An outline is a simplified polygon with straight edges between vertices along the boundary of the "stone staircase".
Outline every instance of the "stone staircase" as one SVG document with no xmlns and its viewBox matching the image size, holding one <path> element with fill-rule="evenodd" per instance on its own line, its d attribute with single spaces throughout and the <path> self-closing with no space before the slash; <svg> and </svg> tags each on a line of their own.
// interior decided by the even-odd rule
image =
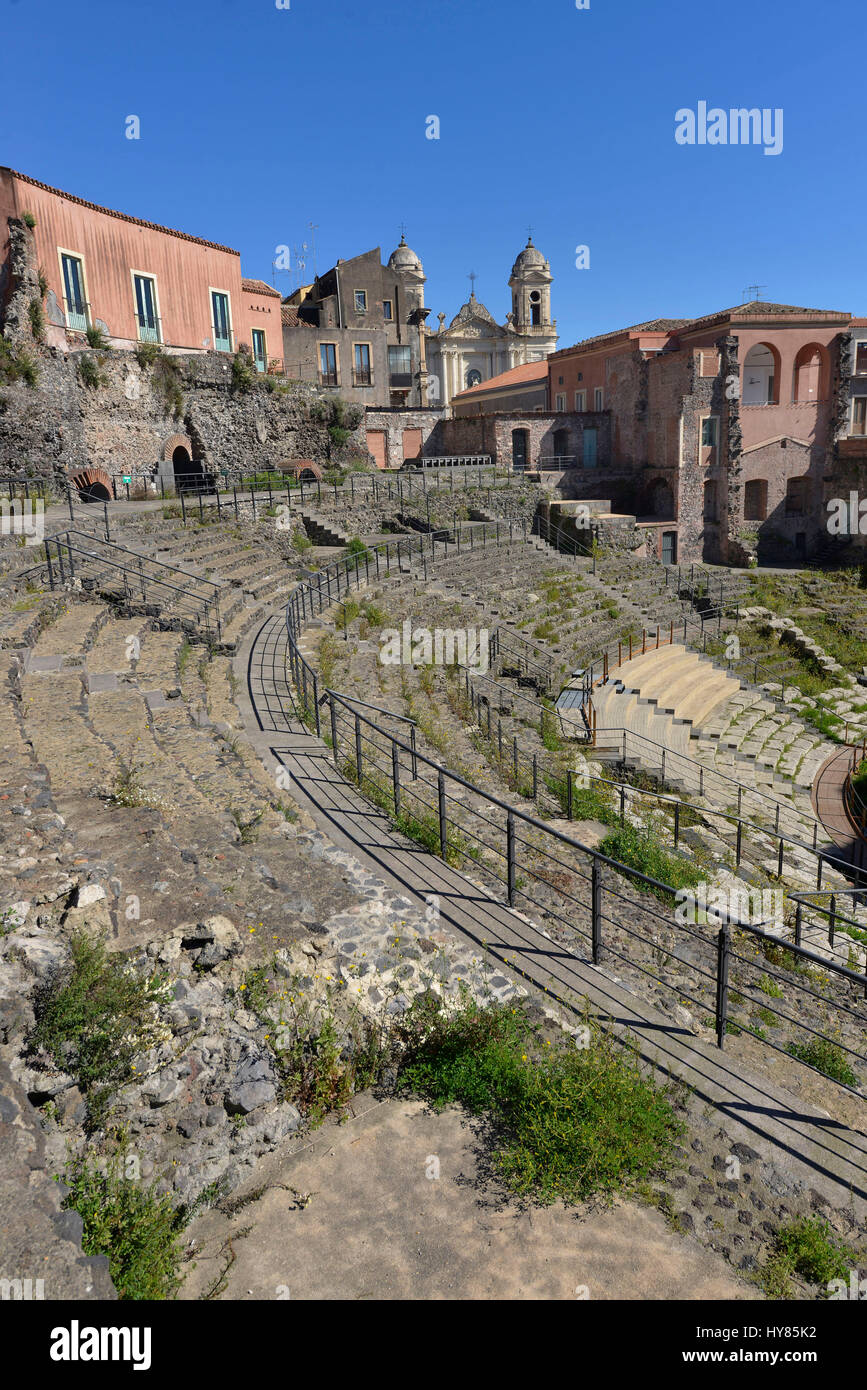
<svg viewBox="0 0 867 1390">
<path fill-rule="evenodd" d="M 714 666 L 711 661 L 675 642 L 638 656 L 620 666 L 594 691 L 593 702 L 599 734 L 606 729 L 626 729 L 671 749 L 686 752 L 693 729 L 699 727 L 717 707 L 727 702 L 740 687 L 740 682 Z"/>
<path fill-rule="evenodd" d="M 296 508 L 294 514 L 301 522 L 307 535 L 316 545 L 338 547 L 344 547 L 348 545 L 351 538 L 337 523 L 333 518 L 326 518 L 308 506 Z"/>
</svg>

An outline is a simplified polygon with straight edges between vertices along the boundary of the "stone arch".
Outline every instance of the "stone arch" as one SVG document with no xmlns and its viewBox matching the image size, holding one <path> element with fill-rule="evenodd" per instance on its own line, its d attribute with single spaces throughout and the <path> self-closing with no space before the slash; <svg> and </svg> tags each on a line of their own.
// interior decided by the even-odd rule
<svg viewBox="0 0 867 1390">
<path fill-rule="evenodd" d="M 82 501 L 107 501 L 112 500 L 114 495 L 111 476 L 102 469 L 91 467 L 71 477 L 70 481 L 78 491 Z"/>
<path fill-rule="evenodd" d="M 187 434 L 174 434 L 165 441 L 162 450 L 161 461 L 168 462 L 172 461 L 175 450 L 179 448 L 186 448 L 190 458 L 192 460 L 194 456 L 194 448 L 191 440 Z"/>
<path fill-rule="evenodd" d="M 322 468 L 311 460 L 303 459 L 284 459 L 276 464 L 276 471 L 293 476 L 299 481 L 316 481 L 322 478 Z"/>
</svg>

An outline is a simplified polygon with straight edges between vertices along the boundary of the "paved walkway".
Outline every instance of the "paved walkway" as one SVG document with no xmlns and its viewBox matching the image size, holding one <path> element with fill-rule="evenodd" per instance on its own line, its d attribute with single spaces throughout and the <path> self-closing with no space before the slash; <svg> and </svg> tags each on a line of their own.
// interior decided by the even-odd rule
<svg viewBox="0 0 867 1390">
<path fill-rule="evenodd" d="M 492 898 L 449 865 L 410 842 L 335 772 L 328 749 L 300 723 L 285 676 L 286 635 L 283 617 L 270 617 L 236 657 L 236 672 L 245 679 L 247 699 L 242 701 L 248 735 L 269 769 L 287 768 L 292 780 L 292 794 L 337 845 L 348 850 L 421 907 L 432 893 L 440 898 L 441 925 L 476 947 L 578 1014 L 585 998 L 616 1035 L 630 1034 L 645 1061 L 664 1076 L 685 1081 L 700 1101 L 716 1109 L 730 1143 L 747 1143 L 791 1179 L 818 1190 L 838 1206 L 853 1203 L 856 1211 L 867 1217 L 867 1136 L 819 1111 L 707 1045 L 628 990 L 615 977 L 555 944 L 527 918 Z"/>
<path fill-rule="evenodd" d="M 815 811 L 834 843 L 838 845 L 852 864 L 867 868 L 867 845 L 856 833 L 846 809 L 844 795 L 844 786 L 851 762 L 852 748 L 845 747 L 828 759 L 819 770 L 812 791 L 812 800 Z"/>
</svg>

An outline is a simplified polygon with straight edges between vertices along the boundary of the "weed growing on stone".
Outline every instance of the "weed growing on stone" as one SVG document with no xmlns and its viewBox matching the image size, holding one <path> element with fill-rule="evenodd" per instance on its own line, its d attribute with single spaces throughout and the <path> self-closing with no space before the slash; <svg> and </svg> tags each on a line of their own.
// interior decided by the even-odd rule
<svg viewBox="0 0 867 1390">
<path fill-rule="evenodd" d="M 148 976 L 134 972 L 122 957 L 108 955 L 104 942 L 78 930 L 71 938 L 69 968 L 48 982 L 35 1001 L 36 1023 L 28 1039 L 28 1049 L 34 1053 L 44 1048 L 57 1068 L 73 1075 L 87 1098 L 89 1129 L 102 1127 L 118 1088 L 133 1078 L 133 1058 L 171 1037 L 170 1030 L 160 1021 L 160 1011 L 172 992 L 165 978 L 157 973 Z"/>
<path fill-rule="evenodd" d="M 816 1069 L 832 1079 L 848 1086 L 857 1086 L 858 1078 L 849 1064 L 847 1055 L 841 1047 L 828 1039 L 820 1037 L 813 1037 L 805 1043 L 790 1042 L 785 1050 L 792 1056 Z"/>
<path fill-rule="evenodd" d="M 820 1217 L 798 1219 L 783 1226 L 776 1233 L 773 1250 L 759 1276 L 759 1280 L 769 1298 L 786 1299 L 792 1295 L 792 1277 L 796 1275 L 810 1284 L 825 1286 L 833 1279 L 846 1279 L 850 1269 L 857 1261 L 857 1254 L 833 1233 L 827 1223 Z"/>
<path fill-rule="evenodd" d="M 703 880 L 704 874 L 700 867 L 680 856 L 668 853 L 650 828 L 637 828 L 629 823 L 615 829 L 601 842 L 599 849 L 602 854 L 638 871 L 646 876 L 660 881 L 675 889 L 693 887 Z M 651 892 L 665 902 L 672 901 L 672 893 L 662 888 L 654 888 L 633 879 L 639 890 Z"/>
<path fill-rule="evenodd" d="M 82 1248 L 85 1255 L 107 1255 L 111 1277 L 121 1300 L 163 1300 L 172 1298 L 181 1282 L 178 1272 L 181 1259 L 180 1233 L 186 1223 L 185 1215 L 175 1208 L 169 1195 L 157 1193 L 157 1184 L 144 1187 L 122 1175 L 122 1155 L 117 1155 L 105 1170 L 85 1157 L 74 1159 L 62 1177 L 69 1190 L 63 1202 L 64 1208 L 76 1210 L 83 1219 Z"/>
</svg>

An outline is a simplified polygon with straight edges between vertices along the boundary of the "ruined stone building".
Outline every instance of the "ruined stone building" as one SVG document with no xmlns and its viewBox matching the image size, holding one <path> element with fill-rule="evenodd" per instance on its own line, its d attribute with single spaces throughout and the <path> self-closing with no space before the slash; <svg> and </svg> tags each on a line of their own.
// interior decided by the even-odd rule
<svg viewBox="0 0 867 1390">
<path fill-rule="evenodd" d="M 858 325 L 849 313 L 756 301 L 691 320 L 658 320 L 587 340 L 553 354 L 549 360 L 549 398 L 559 412 L 603 412 L 610 420 L 608 454 L 584 450 L 575 465 L 596 470 L 590 487 L 594 496 L 611 493 L 623 509 L 671 522 L 668 556 L 738 563 L 752 556 L 784 560 L 828 555 L 827 502 L 867 466 L 867 348 L 859 346 Z"/>
</svg>

